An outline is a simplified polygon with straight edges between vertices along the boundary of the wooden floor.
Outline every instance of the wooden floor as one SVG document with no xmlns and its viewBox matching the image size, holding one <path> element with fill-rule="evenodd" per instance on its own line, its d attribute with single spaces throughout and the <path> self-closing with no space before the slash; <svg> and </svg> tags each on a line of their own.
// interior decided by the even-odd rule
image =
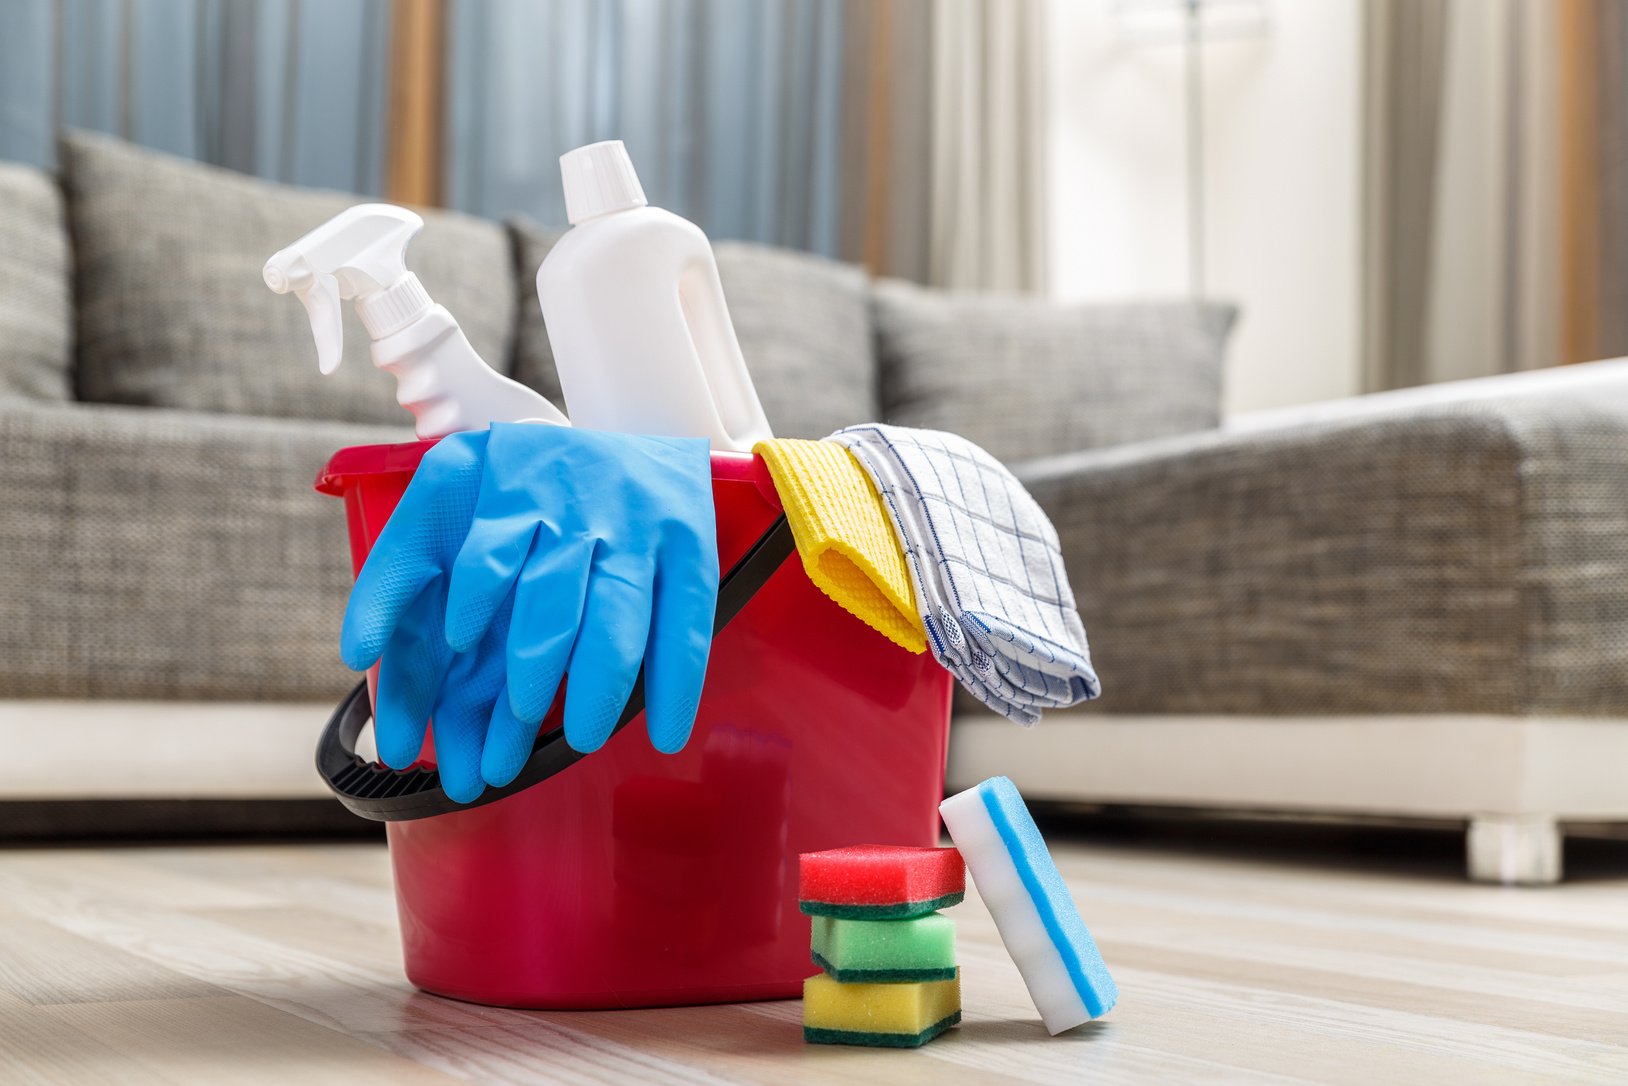
<svg viewBox="0 0 1628 1086">
<path fill-rule="evenodd" d="M 976 895 L 958 908 L 966 1015 L 962 1027 L 918 1052 L 804 1047 L 797 1003 L 603 1013 L 508 1012 L 454 1003 L 410 990 L 401 975 L 386 852 L 374 845 L 26 849 L 0 852 L 0 1083 L 161 1083 L 700 1082 L 1294 1082 L 1369 1083 L 1628 1082 L 1628 853 L 1556 890 L 1504 890 L 1463 885 L 1450 858 L 1405 864 L 1372 854 L 1336 864 L 1235 845 L 1223 849 L 1094 838 L 1058 846 L 1059 861 L 1121 987 L 1121 1005 L 1104 1020 L 1053 1040 L 1044 1033 Z"/>
</svg>

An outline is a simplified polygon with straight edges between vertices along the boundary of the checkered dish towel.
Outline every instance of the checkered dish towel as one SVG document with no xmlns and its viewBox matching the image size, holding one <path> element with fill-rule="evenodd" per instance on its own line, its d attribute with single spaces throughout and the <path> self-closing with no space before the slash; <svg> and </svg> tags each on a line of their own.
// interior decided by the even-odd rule
<svg viewBox="0 0 1628 1086">
<path fill-rule="evenodd" d="M 1065 572 L 1056 532 L 1048 517 L 1015 477 L 983 449 L 954 434 L 876 424 L 847 427 L 825 439 L 847 446 L 871 478 L 888 509 L 905 554 L 930 650 L 964 687 L 992 709 L 1027 726 L 1037 722 L 1043 709 L 1066 707 L 1099 696 L 1100 685 L 1090 659 L 1086 635 Z"/>
</svg>

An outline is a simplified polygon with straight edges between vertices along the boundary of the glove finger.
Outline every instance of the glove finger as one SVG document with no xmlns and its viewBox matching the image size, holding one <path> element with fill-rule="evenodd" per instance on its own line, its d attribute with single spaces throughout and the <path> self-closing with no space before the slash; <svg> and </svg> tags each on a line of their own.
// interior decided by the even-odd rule
<svg viewBox="0 0 1628 1086">
<path fill-rule="evenodd" d="M 656 577 L 650 633 L 644 656 L 647 730 L 653 747 L 663 753 L 677 753 L 687 743 L 701 696 L 711 644 L 719 577 L 715 543 L 709 539 L 698 539 L 663 548 Z"/>
<path fill-rule="evenodd" d="M 399 770 L 412 764 L 419 755 L 431 709 L 453 656 L 440 635 L 441 592 L 433 584 L 412 602 L 397 625 L 381 660 L 375 710 L 375 739 L 381 761 Z"/>
<path fill-rule="evenodd" d="M 378 661 L 405 612 L 444 568 L 467 532 L 478 492 L 486 433 L 452 435 L 428 451 L 396 508 L 373 545 L 352 590 L 341 629 L 341 657 L 352 670 L 365 670 Z"/>
<path fill-rule="evenodd" d="M 494 705 L 504 690 L 503 643 L 508 631 L 509 607 L 506 603 L 495 617 L 488 634 L 472 652 L 453 654 L 431 716 L 436 758 L 443 791 L 458 803 L 472 802 L 485 789 L 482 768 L 483 750 Z"/>
<path fill-rule="evenodd" d="M 453 651 L 465 652 L 477 645 L 485 635 L 497 610 L 510 596 L 529 552 L 536 532 L 535 524 L 514 524 L 513 519 L 483 517 L 481 506 L 487 500 L 483 493 L 469 531 L 452 566 L 444 634 Z"/>
<path fill-rule="evenodd" d="M 555 698 L 582 623 L 593 555 L 592 544 L 537 541 L 515 587 L 513 617 L 509 626 L 507 656 L 510 708 L 515 719 L 535 725 L 545 717 Z"/>
<path fill-rule="evenodd" d="M 501 787 L 513 781 L 529 758 L 539 726 L 538 722 L 524 722 L 514 715 L 507 691 L 499 693 L 492 708 L 481 761 L 481 776 L 490 786 Z"/>
<path fill-rule="evenodd" d="M 578 752 L 589 753 L 602 746 L 610 734 L 634 686 L 649 633 L 654 572 L 652 565 L 632 558 L 624 560 L 596 561 L 589 575 L 581 625 L 570 655 L 563 726 L 568 744 Z"/>
<path fill-rule="evenodd" d="M 466 803 L 476 799 L 484 788 L 481 765 L 487 727 L 493 704 L 502 687 L 479 689 L 482 685 L 466 672 L 462 675 L 450 673 L 432 714 L 435 757 L 442 787 L 447 796 L 460 803 Z"/>
</svg>

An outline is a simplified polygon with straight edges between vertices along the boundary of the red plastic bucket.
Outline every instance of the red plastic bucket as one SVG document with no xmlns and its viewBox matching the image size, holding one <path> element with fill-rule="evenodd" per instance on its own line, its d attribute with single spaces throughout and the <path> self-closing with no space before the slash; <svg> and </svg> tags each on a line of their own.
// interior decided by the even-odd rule
<svg viewBox="0 0 1628 1086">
<path fill-rule="evenodd" d="M 613 736 L 604 748 L 531 787 L 487 805 L 387 825 L 408 978 L 423 990 L 482 1003 L 539 1008 L 601 1008 L 691 1004 L 796 997 L 810 972 L 808 920 L 796 910 L 797 856 L 801 852 L 863 842 L 936 844 L 948 734 L 951 679 L 929 655 L 911 655 L 848 614 L 815 589 L 793 559 L 784 563 L 715 639 L 696 725 L 685 751 L 668 757 L 652 750 L 640 719 Z M 359 569 L 430 442 L 342 449 L 318 478 L 318 490 L 345 499 L 354 566 Z M 713 480 L 721 569 L 730 568 L 777 519 L 780 505 L 762 462 L 744 454 L 713 454 Z M 558 704 L 543 727 L 558 726 Z"/>
</svg>

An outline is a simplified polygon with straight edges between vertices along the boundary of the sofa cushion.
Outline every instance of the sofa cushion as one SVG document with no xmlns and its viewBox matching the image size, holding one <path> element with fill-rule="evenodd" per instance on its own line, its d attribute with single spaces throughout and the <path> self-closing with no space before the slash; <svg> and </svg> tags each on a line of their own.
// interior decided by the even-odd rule
<svg viewBox="0 0 1628 1086">
<path fill-rule="evenodd" d="M 875 290 L 875 319 L 884 416 L 891 423 L 961 433 L 1006 462 L 1211 428 L 1219 422 L 1224 347 L 1235 316 L 1233 307 L 1210 304 L 1060 304 L 1036 297 L 933 291 L 891 280 Z"/>
<path fill-rule="evenodd" d="M 69 398 L 72 319 L 70 296 L 70 252 L 58 187 L 46 173 L 26 167 L 0 164 L 0 394 L 61 401 Z"/>
<path fill-rule="evenodd" d="M 1030 462 L 1018 474 L 1054 520 L 1105 691 L 1089 711 L 1129 714 L 1343 715 L 1444 713 L 1563 717 L 1628 716 L 1628 473 L 1628 361 L 1565 368 L 1558 381 L 1527 381 L 1527 375 L 1370 397 L 1328 409 L 1316 406 L 1255 424 Z"/>
<path fill-rule="evenodd" d="M 720 243 L 716 256 L 732 319 L 766 413 L 778 436 L 818 438 L 846 425 L 878 420 L 880 412 L 868 298 L 870 282 L 861 269 L 812 255 L 744 243 Z"/>
<path fill-rule="evenodd" d="M 517 327 L 514 348 L 513 377 L 543 394 L 564 411 L 565 406 L 536 291 L 536 271 L 563 231 L 541 226 L 524 218 L 514 217 L 508 221 L 514 264 L 517 295 Z"/>
<path fill-rule="evenodd" d="M 107 698 L 260 701 L 334 700 L 357 680 L 338 659 L 338 631 L 352 577 L 343 503 L 313 493 L 312 480 L 334 450 L 346 444 L 407 440 L 411 430 L 326 421 L 266 419 L 118 406 L 14 401 L 0 405 L 0 508 L 0 594 L 8 621 L 0 624 L 0 698 Z"/>
<path fill-rule="evenodd" d="M 715 248 L 720 276 L 737 336 L 768 419 L 778 436 L 819 437 L 848 424 L 876 420 L 878 412 L 866 278 L 861 269 L 807 254 L 736 242 L 720 242 Z M 514 220 L 515 253 L 522 294 L 515 376 L 564 406 L 534 287 L 536 270 L 561 232 Z"/>
<path fill-rule="evenodd" d="M 396 423 L 405 418 L 396 402 L 394 379 L 370 365 L 368 336 L 346 303 L 344 363 L 331 377 L 320 377 L 310 327 L 297 299 L 273 294 L 260 279 L 266 258 L 362 197 L 301 190 L 146 151 L 103 137 L 75 133 L 62 141 L 62 171 L 76 256 L 77 348 L 76 389 L 84 400 L 244 414 Z M 433 298 L 451 310 L 477 351 L 495 368 L 508 372 L 515 294 L 506 238 L 498 225 L 450 213 L 425 212 L 426 228 L 409 248 L 409 263 Z"/>
</svg>

